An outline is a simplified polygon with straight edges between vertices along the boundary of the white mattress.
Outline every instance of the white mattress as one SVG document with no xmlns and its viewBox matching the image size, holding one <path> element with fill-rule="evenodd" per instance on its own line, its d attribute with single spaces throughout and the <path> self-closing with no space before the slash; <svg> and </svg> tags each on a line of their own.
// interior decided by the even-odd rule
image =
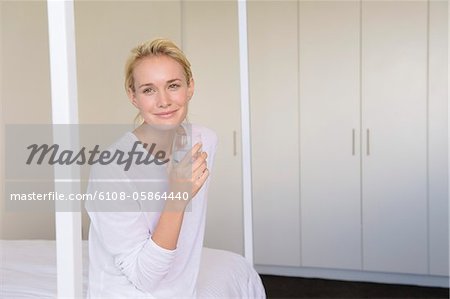
<svg viewBox="0 0 450 299">
<path fill-rule="evenodd" d="M 44 240 L 0 240 L 0 298 L 4 299 L 27 298 L 56 298 L 56 287 L 56 241 Z M 198 281 L 198 298 L 265 298 L 265 293 L 259 276 L 249 264 L 241 256 L 227 251 L 203 248 L 201 266 Z M 83 294 L 85 299 L 88 279 L 88 252 L 87 241 L 83 241 Z"/>
<path fill-rule="evenodd" d="M 56 288 L 56 245 L 55 241 L 47 240 L 0 240 L 0 298 L 10 299 L 17 298 L 55 298 L 57 293 Z M 88 260 L 87 241 L 83 241 L 83 275 L 84 293 L 87 286 Z"/>
</svg>

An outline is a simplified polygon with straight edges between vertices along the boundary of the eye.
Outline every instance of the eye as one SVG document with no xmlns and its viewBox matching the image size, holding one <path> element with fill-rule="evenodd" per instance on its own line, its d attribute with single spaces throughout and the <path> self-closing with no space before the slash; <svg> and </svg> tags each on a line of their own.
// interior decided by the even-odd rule
<svg viewBox="0 0 450 299">
<path fill-rule="evenodd" d="M 169 85 L 169 89 L 174 90 L 178 89 L 180 86 L 181 85 L 177 83 L 173 83 Z"/>
<path fill-rule="evenodd" d="M 147 88 L 143 90 L 143 93 L 146 94 L 152 94 L 156 91 L 152 88 Z"/>
</svg>

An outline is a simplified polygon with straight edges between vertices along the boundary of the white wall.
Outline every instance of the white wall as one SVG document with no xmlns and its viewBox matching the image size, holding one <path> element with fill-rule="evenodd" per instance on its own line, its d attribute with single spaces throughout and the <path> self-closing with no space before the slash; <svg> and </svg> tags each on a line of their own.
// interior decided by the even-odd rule
<svg viewBox="0 0 450 299">
<path fill-rule="evenodd" d="M 4 146 L 3 142 L 4 124 L 47 124 L 51 122 L 50 72 L 49 67 L 47 17 L 47 10 L 45 2 L 39 1 L 0 1 L 1 11 L 1 86 L 0 90 L 2 111 L 1 116 L 1 134 L 0 155 L 3 157 Z M 0 239 L 54 239 L 54 213 L 12 212 L 5 211 L 3 200 L 0 209 Z M 4 193 L 4 157 L 0 162 L 1 171 L 0 176 L 1 185 L 0 190 L 2 197 Z"/>
</svg>

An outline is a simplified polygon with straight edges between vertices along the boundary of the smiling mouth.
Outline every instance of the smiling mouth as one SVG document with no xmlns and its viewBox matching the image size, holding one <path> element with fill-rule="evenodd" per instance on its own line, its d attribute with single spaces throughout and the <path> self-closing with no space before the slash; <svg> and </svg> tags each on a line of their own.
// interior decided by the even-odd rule
<svg viewBox="0 0 450 299">
<path fill-rule="evenodd" d="M 156 114 L 155 115 L 162 118 L 169 118 L 173 116 L 178 110 L 174 110 L 172 111 Z"/>
</svg>

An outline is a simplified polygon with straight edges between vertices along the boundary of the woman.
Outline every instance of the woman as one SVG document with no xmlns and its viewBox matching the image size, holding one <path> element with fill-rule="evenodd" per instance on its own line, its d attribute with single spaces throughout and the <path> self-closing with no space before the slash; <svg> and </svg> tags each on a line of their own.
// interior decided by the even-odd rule
<svg viewBox="0 0 450 299">
<path fill-rule="evenodd" d="M 137 164 L 125 171 L 120 163 L 93 167 L 88 189 L 91 194 L 104 194 L 113 191 L 120 200 L 92 201 L 86 204 L 91 221 L 89 237 L 90 264 L 88 298 L 193 298 L 197 297 L 248 298 L 266 298 L 259 276 L 242 257 L 228 252 L 208 249 L 202 250 L 205 222 L 207 189 L 217 142 L 215 133 L 204 127 L 184 123 L 188 109 L 188 104 L 194 94 L 194 84 L 190 64 L 180 49 L 169 40 L 157 39 L 134 48 L 126 66 L 125 87 L 130 101 L 138 110 L 143 123 L 132 132 L 127 133 L 110 147 L 109 151 L 127 153 L 132 148 L 159 158 L 152 164 Z M 201 141 L 194 144 L 188 154 L 177 164 L 171 158 L 175 134 L 181 130 L 188 136 L 201 136 Z M 165 195 L 164 200 L 155 200 L 157 191 Z M 172 195 L 184 194 L 178 197 Z"/>
</svg>

